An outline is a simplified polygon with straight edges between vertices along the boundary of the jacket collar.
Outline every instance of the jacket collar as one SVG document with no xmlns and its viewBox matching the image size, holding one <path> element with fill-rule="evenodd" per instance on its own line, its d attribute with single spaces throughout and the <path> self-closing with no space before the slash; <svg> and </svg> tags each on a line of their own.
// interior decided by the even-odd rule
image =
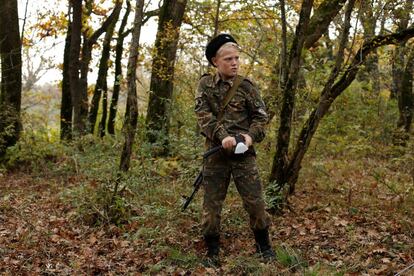
<svg viewBox="0 0 414 276">
<path fill-rule="evenodd" d="M 222 80 L 222 79 L 219 73 L 217 72 L 213 77 L 213 82 L 216 87 L 218 85 L 220 81 L 225 82 L 227 82 L 230 86 L 231 87 L 233 86 L 234 78 L 227 80 L 226 81 Z"/>
</svg>

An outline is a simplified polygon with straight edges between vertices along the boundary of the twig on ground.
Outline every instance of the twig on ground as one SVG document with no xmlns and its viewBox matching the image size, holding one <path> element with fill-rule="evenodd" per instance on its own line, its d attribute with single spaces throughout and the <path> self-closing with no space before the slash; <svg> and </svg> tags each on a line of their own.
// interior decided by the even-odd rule
<svg viewBox="0 0 414 276">
<path fill-rule="evenodd" d="M 399 276 L 408 271 L 414 268 L 414 263 L 413 263 L 404 269 L 396 273 L 394 276 Z"/>
</svg>

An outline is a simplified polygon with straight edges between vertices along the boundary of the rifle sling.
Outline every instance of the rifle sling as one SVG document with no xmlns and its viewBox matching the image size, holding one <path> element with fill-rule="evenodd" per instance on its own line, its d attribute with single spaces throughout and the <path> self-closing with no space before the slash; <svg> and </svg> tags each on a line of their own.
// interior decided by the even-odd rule
<svg viewBox="0 0 414 276">
<path fill-rule="evenodd" d="M 244 78 L 244 77 L 237 75 L 232 86 L 227 93 L 224 99 L 223 104 L 221 107 L 220 111 L 217 116 L 217 124 L 221 123 L 221 121 L 224 115 L 225 111 L 225 109 L 228 104 L 234 96 L 237 90 Z"/>
</svg>

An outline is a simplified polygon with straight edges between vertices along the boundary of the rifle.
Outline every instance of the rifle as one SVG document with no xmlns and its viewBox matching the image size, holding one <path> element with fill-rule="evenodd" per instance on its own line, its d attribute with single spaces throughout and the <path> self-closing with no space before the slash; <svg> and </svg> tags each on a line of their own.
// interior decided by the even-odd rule
<svg viewBox="0 0 414 276">
<path fill-rule="evenodd" d="M 191 202 L 201 186 L 203 178 L 203 170 L 201 170 L 198 175 L 193 184 L 194 189 L 193 191 L 189 197 L 185 196 L 182 197 L 186 200 L 185 201 L 181 211 L 185 211 L 188 206 Z M 247 146 L 244 143 L 244 137 L 240 134 L 235 136 L 236 141 L 235 154 L 242 154 L 248 150 Z M 203 154 L 203 161 L 210 156 L 223 148 L 222 147 L 221 145 L 219 146 L 214 147 Z"/>
<path fill-rule="evenodd" d="M 185 201 L 184 204 L 182 208 L 182 211 L 185 211 L 193 199 L 195 195 L 198 191 L 201 186 L 203 178 L 203 170 L 201 170 L 198 175 L 193 184 L 194 189 L 190 196 L 189 197 L 185 196 L 182 197 L 186 200 Z M 211 155 L 222 149 L 222 145 L 214 147 L 203 154 L 203 160 L 207 158 Z"/>
</svg>

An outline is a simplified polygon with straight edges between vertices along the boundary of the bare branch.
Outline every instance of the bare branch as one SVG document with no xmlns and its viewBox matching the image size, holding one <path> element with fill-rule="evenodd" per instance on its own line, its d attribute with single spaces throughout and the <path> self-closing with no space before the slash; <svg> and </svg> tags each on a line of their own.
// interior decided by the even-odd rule
<svg viewBox="0 0 414 276">
<path fill-rule="evenodd" d="M 28 6 L 29 0 L 26 0 L 25 11 L 23 21 L 21 35 L 21 41 L 23 41 L 24 34 L 26 21 L 27 17 Z"/>
</svg>

